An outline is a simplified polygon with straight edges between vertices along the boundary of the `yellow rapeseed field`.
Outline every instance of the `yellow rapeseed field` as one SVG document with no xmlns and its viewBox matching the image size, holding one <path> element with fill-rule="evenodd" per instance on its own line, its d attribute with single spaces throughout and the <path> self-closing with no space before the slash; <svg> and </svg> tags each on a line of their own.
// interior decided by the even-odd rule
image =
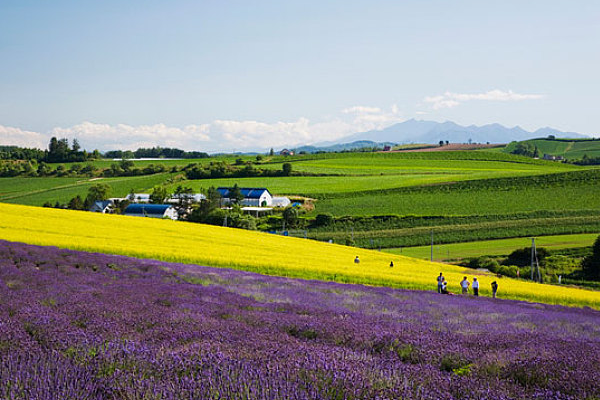
<svg viewBox="0 0 600 400">
<path fill-rule="evenodd" d="M 459 281 L 466 275 L 471 282 L 475 271 L 454 266 L 429 262 L 385 253 L 302 239 L 236 229 L 150 218 L 132 217 L 4 204 L 0 204 L 0 239 L 79 250 L 157 259 L 167 261 L 240 269 L 273 275 L 415 289 L 436 290 L 436 277 L 441 271 L 447 277 L 450 291 L 459 292 Z M 600 292 L 560 286 L 539 284 L 482 274 L 478 278 L 481 283 L 481 295 L 490 295 L 490 283 L 496 279 L 499 284 L 499 297 L 578 306 L 588 306 L 600 309 Z M 360 264 L 353 263 L 356 256 L 360 258 Z M 394 268 L 388 267 L 393 259 Z"/>
</svg>

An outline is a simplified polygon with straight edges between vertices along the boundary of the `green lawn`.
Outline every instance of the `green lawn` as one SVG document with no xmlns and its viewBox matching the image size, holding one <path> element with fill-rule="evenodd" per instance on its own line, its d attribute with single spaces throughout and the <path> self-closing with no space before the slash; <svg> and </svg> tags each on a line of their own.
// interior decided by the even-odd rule
<svg viewBox="0 0 600 400">
<path fill-rule="evenodd" d="M 435 244 L 435 235 L 434 238 L 434 260 L 441 261 L 484 256 L 502 256 L 510 254 L 513 250 L 531 246 L 531 238 L 517 238 L 460 243 L 442 244 L 441 245 Z M 536 238 L 536 246 L 554 250 L 569 248 L 574 248 L 591 246 L 598 236 L 598 232 L 591 234 L 541 236 Z M 419 246 L 417 247 L 394 248 L 386 249 L 384 251 L 394 254 L 423 259 L 430 259 L 431 253 L 431 246 Z"/>
</svg>

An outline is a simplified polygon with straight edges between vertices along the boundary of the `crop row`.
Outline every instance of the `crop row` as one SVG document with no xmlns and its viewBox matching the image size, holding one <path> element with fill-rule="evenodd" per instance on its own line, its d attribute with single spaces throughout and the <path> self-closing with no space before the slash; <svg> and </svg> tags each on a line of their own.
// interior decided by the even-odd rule
<svg viewBox="0 0 600 400">
<path fill-rule="evenodd" d="M 357 247 L 372 248 L 402 247 L 426 245 L 430 243 L 432 232 L 435 243 L 453 243 L 504 238 L 546 235 L 589 233 L 600 232 L 600 216 L 582 216 L 580 217 L 550 218 L 542 218 L 523 220 L 507 220 L 466 224 L 427 226 L 423 226 L 411 228 L 372 230 L 363 231 L 359 230 L 327 231 L 309 232 L 308 237 L 317 240 L 327 240 L 331 239 L 339 243 L 344 243 L 348 240 L 352 241 Z"/>
</svg>

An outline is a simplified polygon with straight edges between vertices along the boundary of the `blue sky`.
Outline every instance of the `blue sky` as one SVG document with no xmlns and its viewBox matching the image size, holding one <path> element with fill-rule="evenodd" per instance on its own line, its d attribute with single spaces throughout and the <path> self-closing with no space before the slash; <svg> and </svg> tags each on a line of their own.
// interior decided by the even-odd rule
<svg viewBox="0 0 600 400">
<path fill-rule="evenodd" d="M 245 150 L 333 140 L 358 131 L 380 128 L 411 118 L 473 124 L 500 123 L 532 130 L 545 126 L 595 135 L 599 132 L 597 111 L 600 100 L 600 2 L 594 1 L 312 1 L 4 1 L 0 1 L 0 143 L 45 146 L 50 135 L 77 137 L 86 148 L 134 148 L 141 145 L 167 145 L 200 150 Z"/>
</svg>

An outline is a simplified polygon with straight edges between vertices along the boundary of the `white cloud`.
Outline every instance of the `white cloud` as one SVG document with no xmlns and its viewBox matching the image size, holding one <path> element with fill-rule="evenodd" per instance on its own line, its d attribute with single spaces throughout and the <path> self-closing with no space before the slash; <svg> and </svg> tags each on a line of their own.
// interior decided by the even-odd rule
<svg viewBox="0 0 600 400">
<path fill-rule="evenodd" d="M 25 146 L 37 146 L 44 149 L 52 136 L 71 140 L 76 138 L 84 148 L 91 150 L 97 148 L 102 151 L 118 149 L 134 150 L 140 147 L 148 147 L 159 146 L 212 152 L 221 151 L 247 151 L 300 145 L 335 140 L 354 133 L 382 128 L 402 120 L 399 108 L 395 104 L 387 111 L 377 107 L 357 106 L 344 109 L 337 115 L 322 121 L 313 122 L 306 118 L 301 117 L 294 121 L 280 121 L 271 123 L 256 121 L 216 120 L 206 124 L 188 125 L 181 128 L 158 124 L 153 125 L 101 124 L 86 121 L 70 127 L 57 127 L 44 134 L 22 131 L 17 128 L 3 128 L 11 132 L 4 134 L 0 125 L 0 143 L 13 143 Z"/>
<path fill-rule="evenodd" d="M 346 114 L 363 113 L 381 113 L 382 111 L 381 109 L 377 107 L 361 106 L 353 106 L 342 110 L 342 113 Z"/>
<path fill-rule="evenodd" d="M 47 143 L 45 136 L 39 133 L 31 131 L 27 131 L 12 127 L 8 127 L 0 125 L 0 144 L 5 145 L 12 145 L 24 147 L 37 148 L 42 149 L 46 147 Z"/>
<path fill-rule="evenodd" d="M 538 94 L 524 94 L 516 93 L 511 90 L 505 91 L 496 89 L 483 93 L 473 93 L 475 94 L 463 93 L 446 92 L 442 95 L 432 96 L 425 97 L 424 102 L 430 104 L 434 110 L 445 108 L 450 108 L 455 107 L 466 101 L 478 100 L 489 101 L 511 101 L 534 100 L 541 99 L 545 96 Z"/>
</svg>

